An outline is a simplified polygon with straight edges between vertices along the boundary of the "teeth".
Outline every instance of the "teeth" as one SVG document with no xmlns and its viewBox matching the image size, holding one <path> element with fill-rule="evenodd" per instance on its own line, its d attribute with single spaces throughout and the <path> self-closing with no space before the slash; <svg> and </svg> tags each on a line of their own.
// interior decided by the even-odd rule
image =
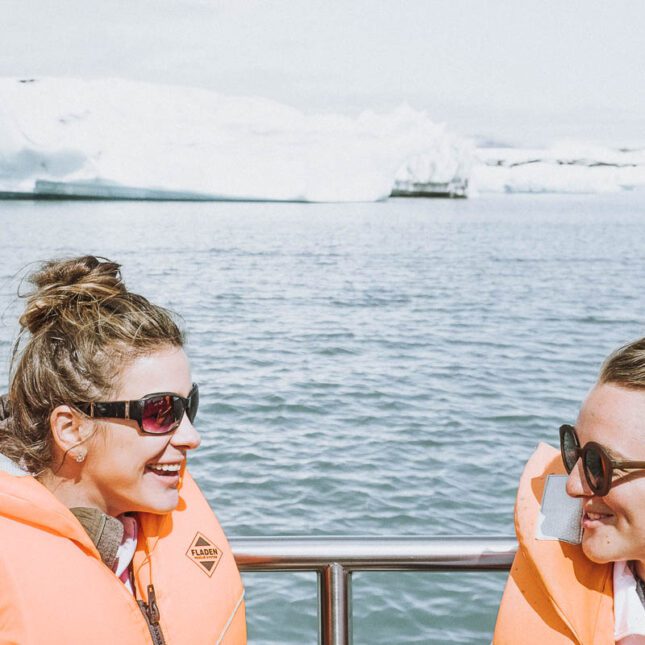
<svg viewBox="0 0 645 645">
<path fill-rule="evenodd" d="M 151 464 L 147 466 L 151 469 L 164 472 L 179 472 L 181 465 L 179 464 Z"/>
<path fill-rule="evenodd" d="M 589 519 L 593 520 L 597 520 L 601 518 L 607 516 L 604 514 L 589 512 L 587 512 L 587 515 Z"/>
</svg>

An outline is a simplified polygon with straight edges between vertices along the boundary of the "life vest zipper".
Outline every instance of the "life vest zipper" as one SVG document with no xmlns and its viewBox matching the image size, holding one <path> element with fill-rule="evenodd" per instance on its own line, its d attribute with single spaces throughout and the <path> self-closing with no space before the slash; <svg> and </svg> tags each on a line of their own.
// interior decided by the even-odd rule
<svg viewBox="0 0 645 645">
<path fill-rule="evenodd" d="M 166 645 L 159 621 L 160 617 L 159 609 L 156 600 L 155 590 L 153 585 L 149 584 L 147 588 L 148 603 L 138 598 L 137 602 L 147 623 L 152 639 L 153 645 Z"/>
</svg>

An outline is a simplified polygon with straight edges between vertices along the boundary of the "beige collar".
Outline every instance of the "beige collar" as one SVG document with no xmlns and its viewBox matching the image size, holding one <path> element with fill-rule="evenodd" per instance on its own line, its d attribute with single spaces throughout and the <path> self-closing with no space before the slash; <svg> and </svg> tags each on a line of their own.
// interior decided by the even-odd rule
<svg viewBox="0 0 645 645">
<path fill-rule="evenodd" d="M 76 517 L 83 527 L 96 547 L 100 555 L 103 562 L 112 570 L 116 559 L 117 551 L 122 541 L 124 532 L 124 527 L 120 520 L 110 516 L 95 508 L 76 507 L 70 509 L 71 513 Z"/>
</svg>

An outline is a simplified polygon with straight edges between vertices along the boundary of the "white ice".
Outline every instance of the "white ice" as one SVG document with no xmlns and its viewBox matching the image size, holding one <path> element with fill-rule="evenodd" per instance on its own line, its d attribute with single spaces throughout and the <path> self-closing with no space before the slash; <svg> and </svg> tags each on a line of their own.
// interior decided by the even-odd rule
<svg viewBox="0 0 645 645">
<path fill-rule="evenodd" d="M 482 148 L 477 150 L 475 163 L 470 178 L 471 195 L 477 192 L 513 192 L 592 193 L 613 192 L 645 186 L 645 150 L 618 150 L 572 141 L 565 141 L 546 149 Z"/>
<path fill-rule="evenodd" d="M 645 185 L 645 150 L 616 150 L 567 141 L 548 149 L 475 148 L 472 142 L 431 121 L 428 115 L 404 105 L 386 115 L 367 111 L 354 118 L 338 114 L 307 114 L 288 106 L 262 98 L 225 96 L 209 90 L 111 79 L 82 80 L 65 78 L 22 79 L 0 78 L 0 194 L 59 193 L 63 191 L 89 196 L 158 198 L 162 197 L 307 201 L 376 201 L 393 194 L 471 194 L 490 192 L 607 192 Z"/>
<path fill-rule="evenodd" d="M 0 78 L 0 191 L 32 193 L 39 181 L 60 182 L 112 190 L 116 196 L 128 188 L 226 198 L 319 201 L 373 201 L 389 197 L 398 172 L 409 160 L 423 155 L 433 161 L 427 172 L 444 180 L 468 165 L 473 147 L 431 121 L 425 113 L 403 106 L 388 114 L 365 112 L 354 118 L 336 114 L 307 115 L 291 107 L 261 98 L 225 96 L 203 89 L 147 84 L 115 79 L 86 81 L 74 79 L 48 78 L 26 82 Z"/>
</svg>

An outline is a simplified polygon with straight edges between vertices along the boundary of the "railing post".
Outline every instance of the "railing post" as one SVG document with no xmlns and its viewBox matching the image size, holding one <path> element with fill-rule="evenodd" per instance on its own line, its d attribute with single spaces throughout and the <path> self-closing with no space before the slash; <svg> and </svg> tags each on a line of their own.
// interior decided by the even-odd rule
<svg viewBox="0 0 645 645">
<path fill-rule="evenodd" d="M 357 571 L 509 571 L 518 546 L 514 538 L 496 537 L 436 537 L 428 536 L 406 537 L 277 537 L 240 537 L 231 539 L 237 564 L 242 572 L 277 571 L 316 571 L 318 578 L 319 643 L 323 645 L 352 645 L 351 574 Z"/>
<path fill-rule="evenodd" d="M 337 563 L 331 563 L 318 572 L 319 614 L 321 645 L 350 645 L 352 632 L 351 625 L 351 573 L 341 565 Z"/>
</svg>

